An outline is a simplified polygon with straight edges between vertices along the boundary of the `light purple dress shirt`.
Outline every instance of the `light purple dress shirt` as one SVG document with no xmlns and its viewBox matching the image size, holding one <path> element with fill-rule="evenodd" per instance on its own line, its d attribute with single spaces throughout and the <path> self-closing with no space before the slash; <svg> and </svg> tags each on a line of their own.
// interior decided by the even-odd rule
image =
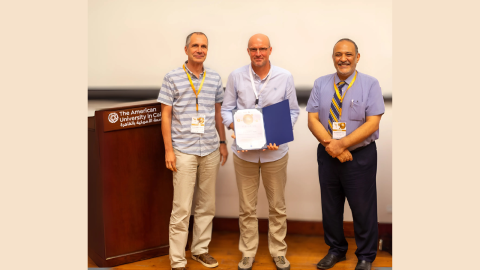
<svg viewBox="0 0 480 270">
<path fill-rule="evenodd" d="M 292 129 L 300 114 L 293 77 L 289 71 L 276 66 L 270 65 L 271 67 L 267 76 L 262 80 L 252 69 L 254 82 L 258 94 L 269 76 L 271 76 L 267 85 L 259 95 L 259 99 L 258 108 L 262 108 L 267 106 L 272 105 L 287 99 L 289 100 L 290 112 L 292 124 Z M 256 97 L 251 83 L 249 73 L 250 71 L 249 64 L 233 71 L 229 76 L 227 83 L 221 111 L 224 125 L 228 128 L 233 121 L 232 109 L 250 109 L 255 108 L 255 103 Z M 256 163 L 260 161 L 262 163 L 275 161 L 280 159 L 286 155 L 288 151 L 288 143 L 280 145 L 278 150 L 250 150 L 246 152 L 237 153 L 236 142 L 234 141 L 231 149 L 238 157 L 246 161 Z"/>
<path fill-rule="evenodd" d="M 340 122 L 346 122 L 347 136 L 363 124 L 366 120 L 366 116 L 382 115 L 385 111 L 384 101 L 378 80 L 371 76 L 362 73 L 357 70 L 358 74 L 356 79 L 352 87 L 347 92 L 342 103 L 342 114 Z M 306 111 L 314 113 L 318 112 L 320 123 L 328 130 L 328 120 L 330 107 L 335 90 L 333 85 L 335 80 L 336 85 L 340 80 L 336 73 L 323 76 L 315 80 L 314 85 L 307 104 Z M 348 148 L 349 152 L 357 148 L 368 145 L 373 141 L 379 138 L 379 129 L 363 141 Z M 348 85 L 343 86 L 343 92 L 347 89 L 356 74 L 354 73 L 345 81 Z"/>
</svg>

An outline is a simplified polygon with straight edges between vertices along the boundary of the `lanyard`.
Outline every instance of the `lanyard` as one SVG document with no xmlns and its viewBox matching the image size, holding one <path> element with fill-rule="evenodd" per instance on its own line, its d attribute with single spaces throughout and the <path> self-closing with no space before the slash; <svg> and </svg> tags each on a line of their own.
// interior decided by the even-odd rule
<svg viewBox="0 0 480 270">
<path fill-rule="evenodd" d="M 203 84 L 205 80 L 206 72 L 206 70 L 204 70 L 203 77 L 202 81 L 198 90 L 198 92 L 196 92 L 195 88 L 192 81 L 191 77 L 187 71 L 186 72 L 185 65 L 183 65 L 183 68 L 187 75 L 191 86 L 194 93 L 196 97 L 196 110 L 198 113 L 198 96 L 203 86 Z"/>
<path fill-rule="evenodd" d="M 256 97 L 255 106 L 256 107 L 257 107 L 259 99 L 259 97 L 260 93 L 264 90 L 270 79 L 271 75 L 272 74 L 269 74 L 267 79 L 265 83 L 261 89 L 258 94 L 257 94 L 253 78 L 252 73 L 252 68 L 250 64 L 249 67 L 249 73 L 252 85 L 252 87 Z"/>
<path fill-rule="evenodd" d="M 354 77 L 353 79 L 346 90 L 344 91 L 343 96 L 341 96 L 338 88 L 335 82 L 335 75 L 334 78 L 334 86 L 336 93 L 336 94 L 342 104 L 347 91 L 352 87 L 356 79 L 356 77 L 358 73 L 359 72 L 355 71 L 356 72 Z M 342 111 L 341 107 L 340 109 L 339 107 L 339 116 L 341 120 Z"/>
</svg>

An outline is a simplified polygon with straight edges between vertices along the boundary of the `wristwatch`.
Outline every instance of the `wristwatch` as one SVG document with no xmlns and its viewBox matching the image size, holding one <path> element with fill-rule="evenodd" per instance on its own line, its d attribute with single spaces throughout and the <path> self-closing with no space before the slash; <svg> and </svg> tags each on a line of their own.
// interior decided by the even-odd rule
<svg viewBox="0 0 480 270">
<path fill-rule="evenodd" d="M 226 146 L 227 142 L 227 139 L 224 140 L 226 141 L 221 141 L 218 143 L 222 144 L 225 144 Z"/>
</svg>

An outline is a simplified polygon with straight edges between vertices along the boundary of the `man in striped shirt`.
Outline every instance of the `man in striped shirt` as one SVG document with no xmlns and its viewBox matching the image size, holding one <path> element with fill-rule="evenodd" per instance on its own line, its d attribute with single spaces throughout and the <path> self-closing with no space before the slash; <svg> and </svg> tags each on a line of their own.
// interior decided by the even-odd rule
<svg viewBox="0 0 480 270">
<path fill-rule="evenodd" d="M 224 93 L 221 79 L 218 73 L 203 66 L 208 50 L 208 40 L 205 34 L 197 31 L 187 36 L 185 50 L 188 59 L 183 66 L 173 70 L 165 75 L 157 101 L 161 103 L 162 119 L 162 131 L 165 147 L 165 157 L 166 167 L 173 171 L 174 198 L 169 230 L 169 255 L 172 269 L 184 269 L 187 262 L 185 255 L 185 250 L 188 234 L 188 226 L 197 174 L 199 187 L 195 205 L 194 216 L 193 240 L 191 247 L 192 258 L 207 267 L 215 267 L 219 264 L 213 257 L 208 254 L 208 245 L 211 239 L 212 221 L 215 211 L 215 182 L 220 163 L 225 164 L 228 156 L 225 140 L 225 132 L 222 122 L 221 109 Z M 220 145 L 217 136 L 217 131 L 220 138 Z"/>
</svg>

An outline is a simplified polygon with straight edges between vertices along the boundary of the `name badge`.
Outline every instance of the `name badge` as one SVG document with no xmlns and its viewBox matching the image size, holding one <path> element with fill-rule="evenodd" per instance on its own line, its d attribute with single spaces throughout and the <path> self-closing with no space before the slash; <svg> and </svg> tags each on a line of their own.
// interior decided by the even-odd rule
<svg viewBox="0 0 480 270">
<path fill-rule="evenodd" d="M 204 133 L 205 123 L 205 115 L 200 115 L 202 116 L 192 117 L 191 132 L 192 133 Z"/>
<path fill-rule="evenodd" d="M 346 123 L 344 122 L 333 122 L 332 125 L 332 138 L 337 140 L 342 138 L 346 136 Z"/>
</svg>

